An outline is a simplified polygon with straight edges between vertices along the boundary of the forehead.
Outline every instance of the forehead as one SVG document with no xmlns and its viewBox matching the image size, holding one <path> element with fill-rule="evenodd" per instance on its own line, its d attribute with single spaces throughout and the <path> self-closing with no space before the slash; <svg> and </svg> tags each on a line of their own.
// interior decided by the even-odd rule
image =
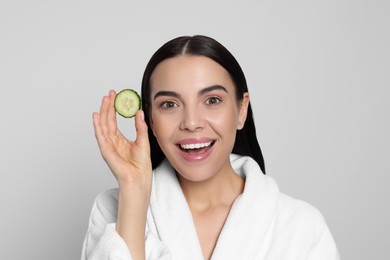
<svg viewBox="0 0 390 260">
<path fill-rule="evenodd" d="M 162 89 L 180 88 L 185 89 L 201 88 L 213 85 L 221 85 L 227 88 L 235 88 L 229 74 L 223 67 L 213 60 L 207 57 L 201 56 L 180 55 L 163 61 L 157 66 L 151 76 L 150 84 L 152 92 Z"/>
</svg>

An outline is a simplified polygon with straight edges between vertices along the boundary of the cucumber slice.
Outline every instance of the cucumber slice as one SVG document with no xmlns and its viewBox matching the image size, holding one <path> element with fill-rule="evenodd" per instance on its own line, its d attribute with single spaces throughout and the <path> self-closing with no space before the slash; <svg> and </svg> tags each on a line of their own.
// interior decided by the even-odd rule
<svg viewBox="0 0 390 260">
<path fill-rule="evenodd" d="M 130 118 L 134 117 L 136 113 L 141 107 L 141 99 L 139 95 L 135 90 L 131 89 L 122 89 L 116 96 L 114 102 L 114 106 L 117 113 L 122 116 L 126 118 Z"/>
</svg>

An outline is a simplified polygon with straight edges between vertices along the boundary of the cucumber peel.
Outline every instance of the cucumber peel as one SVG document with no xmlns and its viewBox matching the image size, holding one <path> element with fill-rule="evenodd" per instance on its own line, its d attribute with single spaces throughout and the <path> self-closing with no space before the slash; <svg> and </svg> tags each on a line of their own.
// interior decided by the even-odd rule
<svg viewBox="0 0 390 260">
<path fill-rule="evenodd" d="M 126 118 L 131 118 L 135 116 L 136 112 L 140 109 L 141 109 L 141 100 L 140 96 L 135 90 L 131 89 L 122 89 L 116 96 L 114 102 L 114 107 L 117 113 L 122 116 Z"/>
</svg>

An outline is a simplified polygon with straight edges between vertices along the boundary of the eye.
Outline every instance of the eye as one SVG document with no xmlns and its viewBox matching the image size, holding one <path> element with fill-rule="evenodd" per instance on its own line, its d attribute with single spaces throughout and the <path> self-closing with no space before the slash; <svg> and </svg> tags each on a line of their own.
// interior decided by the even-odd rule
<svg viewBox="0 0 390 260">
<path fill-rule="evenodd" d="M 166 110 L 170 109 L 178 107 L 178 106 L 175 102 L 171 101 L 164 101 L 166 102 L 162 102 L 160 105 L 161 108 L 164 109 L 168 109 Z"/>
<path fill-rule="evenodd" d="M 221 101 L 222 103 L 222 99 L 218 97 L 210 97 L 204 102 L 208 105 L 216 105 L 220 103 Z"/>
</svg>

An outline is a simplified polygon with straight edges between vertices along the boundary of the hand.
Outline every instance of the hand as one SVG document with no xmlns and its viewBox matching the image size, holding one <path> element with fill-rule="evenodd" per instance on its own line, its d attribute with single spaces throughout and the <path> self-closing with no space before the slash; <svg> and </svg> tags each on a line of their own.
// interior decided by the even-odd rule
<svg viewBox="0 0 390 260">
<path fill-rule="evenodd" d="M 116 94 L 112 89 L 107 96 L 104 97 L 101 105 L 100 112 L 93 113 L 93 121 L 95 134 L 102 156 L 113 173 L 119 184 L 118 207 L 116 229 L 119 234 L 124 240 L 132 254 L 133 259 L 145 259 L 145 231 L 147 210 L 150 198 L 152 177 L 152 166 L 150 156 L 150 147 L 148 137 L 148 129 L 144 119 L 144 114 L 142 110 L 137 111 L 135 118 L 136 136 L 136 140 L 133 142 L 124 137 L 117 127 L 116 114 L 114 107 L 114 102 Z"/>
<path fill-rule="evenodd" d="M 96 137 L 102 156 L 113 173 L 120 186 L 130 184 L 146 184 L 150 189 L 151 181 L 151 175 L 152 169 L 150 155 L 150 149 L 148 137 L 148 129 L 144 119 L 144 112 L 141 110 L 137 111 L 135 118 L 136 138 L 134 142 L 127 139 L 120 131 L 117 126 L 116 113 L 114 107 L 114 102 L 116 94 L 112 89 L 108 96 L 104 96 L 99 113 L 97 112 L 93 113 L 93 123 Z"/>
</svg>

